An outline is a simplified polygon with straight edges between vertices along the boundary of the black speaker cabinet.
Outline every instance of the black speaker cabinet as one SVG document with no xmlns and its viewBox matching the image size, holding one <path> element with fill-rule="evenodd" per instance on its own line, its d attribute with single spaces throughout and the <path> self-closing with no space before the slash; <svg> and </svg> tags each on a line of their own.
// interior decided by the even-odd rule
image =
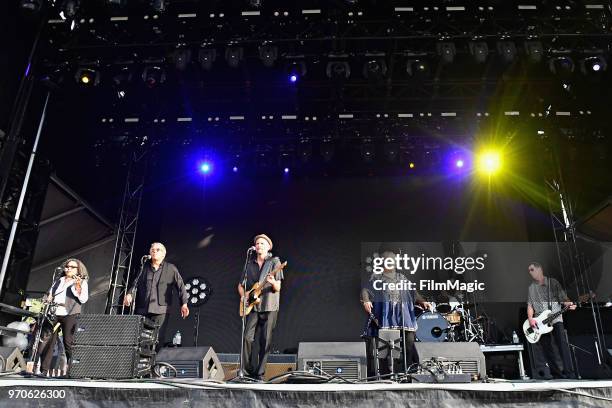
<svg viewBox="0 0 612 408">
<path fill-rule="evenodd" d="M 94 314 L 82 314 L 78 317 L 75 329 L 74 342 L 75 345 L 102 346 L 119 346 L 154 345 L 157 340 L 157 327 L 149 320 L 139 315 L 116 315 Z"/>
<path fill-rule="evenodd" d="M 73 378 L 114 379 L 124 379 L 148 376 L 151 371 L 152 364 L 154 357 L 154 352 L 148 350 L 144 350 L 138 346 L 94 346 L 74 345 L 73 352 L 69 375 Z"/>
<path fill-rule="evenodd" d="M 484 355 L 480 348 L 478 343 L 472 342 L 417 342 L 415 343 L 420 363 L 429 361 L 433 358 L 439 359 L 454 363 L 459 363 L 463 373 L 468 373 L 481 379 L 486 379 L 486 364 Z"/>
<path fill-rule="evenodd" d="M 155 363 L 165 363 L 170 365 L 176 369 L 176 378 L 197 378 L 224 381 L 224 370 L 218 357 L 212 347 L 203 346 L 205 347 L 175 347 L 162 348 L 157 354 Z M 173 369 L 160 365 L 159 370 L 160 374 L 165 377 L 174 377 L 175 374 Z"/>
<path fill-rule="evenodd" d="M 21 352 L 18 348 L 14 347 L 0 347 L 0 356 L 2 357 L 0 360 L 0 372 L 8 372 L 21 371 L 26 369 L 26 365 L 25 361 Z"/>
<path fill-rule="evenodd" d="M 300 342 L 298 350 L 298 360 L 297 369 L 310 372 L 317 375 L 325 374 L 342 377 L 348 380 L 357 380 L 364 379 L 367 375 L 367 369 L 366 350 L 364 342 Z"/>
</svg>

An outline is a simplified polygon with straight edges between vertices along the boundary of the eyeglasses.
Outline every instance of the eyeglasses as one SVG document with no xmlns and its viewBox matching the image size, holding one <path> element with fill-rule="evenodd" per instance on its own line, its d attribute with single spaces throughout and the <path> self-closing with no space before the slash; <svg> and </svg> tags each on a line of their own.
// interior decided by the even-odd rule
<svg viewBox="0 0 612 408">
<path fill-rule="evenodd" d="M 74 265 L 65 265 L 64 268 L 67 269 L 78 269 L 78 266 Z"/>
</svg>

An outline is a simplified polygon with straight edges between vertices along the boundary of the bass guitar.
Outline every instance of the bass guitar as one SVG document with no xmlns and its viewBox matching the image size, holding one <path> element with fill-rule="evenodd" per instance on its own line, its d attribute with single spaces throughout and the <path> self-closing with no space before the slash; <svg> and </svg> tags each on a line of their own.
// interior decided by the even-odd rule
<svg viewBox="0 0 612 408">
<path fill-rule="evenodd" d="M 264 289 L 270 283 L 265 281 L 261 282 L 256 282 L 249 291 L 245 292 L 244 298 L 241 298 L 239 312 L 241 317 L 249 314 L 255 306 L 261 303 L 261 294 Z M 286 261 L 276 266 L 267 276 L 274 276 L 276 279 L 276 275 L 287 266 L 287 261 Z"/>
<path fill-rule="evenodd" d="M 531 344 L 537 343 L 542 335 L 553 331 L 552 321 L 553 321 L 559 316 L 570 308 L 569 306 L 565 306 L 564 308 L 554 313 L 550 310 L 546 310 L 539 315 L 535 318 L 536 322 L 535 328 L 531 326 L 528 318 L 523 324 L 523 331 L 528 342 L 533 343 Z"/>
</svg>

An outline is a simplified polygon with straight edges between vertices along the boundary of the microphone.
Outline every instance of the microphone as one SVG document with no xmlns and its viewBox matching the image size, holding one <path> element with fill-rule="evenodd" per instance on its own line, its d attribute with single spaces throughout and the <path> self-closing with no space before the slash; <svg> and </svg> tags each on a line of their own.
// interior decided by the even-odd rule
<svg viewBox="0 0 612 408">
<path fill-rule="evenodd" d="M 255 246 L 251 246 L 247 251 L 248 252 L 254 251 L 256 250 Z"/>
<path fill-rule="evenodd" d="M 143 263 L 145 261 L 147 260 L 150 260 L 152 258 L 151 255 L 145 255 L 141 258 Z"/>
</svg>

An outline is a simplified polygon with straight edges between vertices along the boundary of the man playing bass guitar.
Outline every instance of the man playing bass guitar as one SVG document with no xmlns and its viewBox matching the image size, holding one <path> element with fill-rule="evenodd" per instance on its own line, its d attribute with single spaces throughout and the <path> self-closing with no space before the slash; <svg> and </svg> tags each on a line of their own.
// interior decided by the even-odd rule
<svg viewBox="0 0 612 408">
<path fill-rule="evenodd" d="M 238 285 L 238 292 L 242 300 L 248 289 L 259 282 L 262 287 L 259 303 L 254 306 L 253 311 L 249 313 L 246 319 L 245 338 L 243 358 L 243 364 L 249 376 L 256 379 L 263 380 L 267 359 L 271 351 L 273 331 L 277 322 L 280 300 L 281 282 L 284 277 L 279 257 L 273 257 L 270 251 L 273 245 L 271 240 L 266 234 L 259 234 L 254 239 L 254 248 L 255 256 L 248 261 L 246 272 L 246 289 L 242 285 L 242 281 Z M 259 352 L 257 356 L 252 356 L 252 345 L 256 338 L 259 344 Z"/>
<path fill-rule="evenodd" d="M 553 331 L 547 334 L 543 334 L 538 342 L 533 345 L 536 366 L 540 376 L 550 380 L 554 376 L 560 378 L 575 378 L 562 317 L 560 314 L 552 321 Z M 537 325 L 536 317 L 546 310 L 550 310 L 554 313 L 561 311 L 563 305 L 569 310 L 573 310 L 577 307 L 571 302 L 561 285 L 556 279 L 544 275 L 542 265 L 536 262 L 531 262 L 528 267 L 529 274 L 533 280 L 528 290 L 528 297 L 527 312 L 529 324 L 533 327 Z"/>
</svg>

